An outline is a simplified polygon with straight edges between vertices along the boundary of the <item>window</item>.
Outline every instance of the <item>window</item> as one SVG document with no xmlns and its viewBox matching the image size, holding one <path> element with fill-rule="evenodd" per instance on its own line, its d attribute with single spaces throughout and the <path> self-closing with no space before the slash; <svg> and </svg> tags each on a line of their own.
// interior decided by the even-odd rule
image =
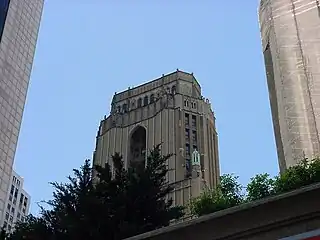
<svg viewBox="0 0 320 240">
<path fill-rule="evenodd" d="M 186 157 L 190 157 L 190 145 L 188 144 L 186 144 Z"/>
<path fill-rule="evenodd" d="M 192 116 L 192 127 L 196 127 L 196 116 Z"/>
<path fill-rule="evenodd" d="M 191 105 L 192 108 L 196 109 L 196 103 L 194 102 L 192 102 Z"/>
<path fill-rule="evenodd" d="M 190 139 L 190 133 L 189 129 L 185 129 L 185 137 L 186 141 L 189 141 Z"/>
<path fill-rule="evenodd" d="M 10 194 L 9 199 L 9 201 L 12 201 L 13 196 L 14 195 Z"/>
<path fill-rule="evenodd" d="M 189 114 L 185 114 L 185 125 L 188 126 L 189 126 Z"/>
<path fill-rule="evenodd" d="M 187 100 L 184 100 L 184 106 L 187 107 L 188 107 L 189 104 Z"/>
<path fill-rule="evenodd" d="M 14 196 L 16 199 L 18 195 L 18 189 L 16 188 Z"/>
<path fill-rule="evenodd" d="M 119 105 L 117 108 L 117 112 L 120 113 L 121 111 L 121 107 Z"/>
<path fill-rule="evenodd" d="M 10 212 L 11 207 L 10 203 L 9 205 L 8 203 L 7 208 Z"/>
<path fill-rule="evenodd" d="M 11 215 L 9 220 L 11 224 L 13 221 L 13 216 L 12 217 Z"/>
<path fill-rule="evenodd" d="M 6 228 L 7 226 L 7 222 L 5 220 L 3 227 Z"/>
<path fill-rule="evenodd" d="M 11 209 L 11 213 L 14 214 L 15 210 L 16 209 L 12 207 Z"/>
<path fill-rule="evenodd" d="M 143 99 L 139 98 L 137 104 L 138 107 L 141 107 L 142 105 L 142 100 Z"/>
<path fill-rule="evenodd" d="M 21 214 L 19 213 L 18 212 L 17 217 L 20 221 Z"/>
<path fill-rule="evenodd" d="M 16 205 L 17 199 L 18 198 L 14 198 L 13 203 L 13 205 Z"/>
<path fill-rule="evenodd" d="M 186 165 L 185 163 L 186 167 L 186 177 L 189 177 L 191 172 L 191 163 L 190 159 L 186 159 Z"/>
<path fill-rule="evenodd" d="M 176 94 L 176 86 L 172 86 L 171 91 L 172 94 Z"/>
<path fill-rule="evenodd" d="M 192 139 L 193 143 L 196 143 L 197 141 L 197 132 L 193 130 L 192 133 Z"/>
<path fill-rule="evenodd" d="M 132 109 L 136 108 L 135 107 L 135 101 L 132 101 L 131 106 Z"/>
<path fill-rule="evenodd" d="M 20 203 L 22 203 L 24 198 L 24 194 L 22 193 L 21 192 L 20 199 Z"/>
<path fill-rule="evenodd" d="M 21 181 L 17 180 L 17 185 L 20 186 L 20 182 Z"/>
<path fill-rule="evenodd" d="M 125 114 L 128 110 L 127 104 L 123 104 L 122 106 L 122 110 Z"/>
<path fill-rule="evenodd" d="M 8 220 L 9 218 L 9 214 L 10 213 L 6 212 L 5 219 Z"/>
<path fill-rule="evenodd" d="M 150 103 L 154 103 L 155 101 L 155 99 L 154 94 L 151 94 L 150 97 Z"/>
<path fill-rule="evenodd" d="M 148 96 L 145 96 L 144 99 L 144 106 L 148 105 L 149 101 Z"/>
<path fill-rule="evenodd" d="M 14 190 L 15 188 L 12 184 L 10 193 L 13 194 L 14 194 Z"/>
</svg>

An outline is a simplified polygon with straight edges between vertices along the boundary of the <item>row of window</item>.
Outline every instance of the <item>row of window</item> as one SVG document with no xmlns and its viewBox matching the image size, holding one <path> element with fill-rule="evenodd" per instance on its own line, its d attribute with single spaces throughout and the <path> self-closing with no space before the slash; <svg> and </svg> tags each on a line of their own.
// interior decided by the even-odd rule
<svg viewBox="0 0 320 240">
<path fill-rule="evenodd" d="M 186 154 L 185 164 L 186 170 L 186 178 L 188 178 L 190 177 L 192 173 L 191 158 L 191 152 L 193 152 L 193 151 L 197 149 L 197 133 L 196 129 L 197 123 L 197 119 L 195 115 L 192 115 L 191 118 L 191 125 L 190 122 L 190 114 L 186 113 L 185 114 L 185 138 L 186 146 L 185 144 Z M 192 140 L 192 151 L 191 150 L 190 145 L 191 147 L 190 140 Z M 191 137 L 190 139 L 190 135 L 191 133 Z"/>
<path fill-rule="evenodd" d="M 196 109 L 196 102 L 190 102 L 191 108 Z M 184 100 L 184 105 L 185 107 L 189 107 L 189 101 L 188 100 Z"/>
<path fill-rule="evenodd" d="M 12 184 L 9 197 L 9 201 L 11 201 L 14 205 L 16 204 L 18 195 L 19 189 L 17 188 L 13 185 Z M 20 204 L 22 207 L 22 203 L 25 208 L 27 205 L 28 199 L 22 192 L 20 195 L 19 206 Z"/>
<path fill-rule="evenodd" d="M 187 128 L 190 127 L 190 116 L 187 112 L 185 115 L 185 125 Z M 191 122 L 191 126 L 192 128 L 196 128 L 196 123 L 197 125 L 196 120 L 196 116 L 194 115 L 192 115 Z"/>
<path fill-rule="evenodd" d="M 14 175 L 13 177 L 13 184 L 16 184 L 19 188 L 20 184 L 20 180 L 18 180 Z"/>
<path fill-rule="evenodd" d="M 14 216 L 15 211 L 15 207 L 13 205 L 12 207 L 10 203 L 8 203 L 7 207 L 7 211 L 11 212 Z M 19 209 L 21 212 L 21 208 L 24 215 L 25 213 L 26 215 L 26 209 L 25 205 L 22 209 L 22 204 L 19 205 Z"/>
<path fill-rule="evenodd" d="M 151 104 L 155 102 L 156 101 L 156 97 L 155 94 L 152 93 L 150 96 L 147 95 L 142 98 L 138 98 L 137 103 L 137 105 L 135 101 L 135 100 L 131 102 L 131 106 L 127 106 L 129 105 L 126 103 L 121 106 L 118 106 L 116 110 L 119 113 L 125 113 L 129 111 L 129 109 L 133 109 L 137 107 L 138 108 L 144 106 L 148 106 L 146 105 Z M 173 86 L 170 90 L 169 86 L 167 89 L 167 93 L 175 94 L 176 92 L 176 86 Z"/>
<path fill-rule="evenodd" d="M 192 137 L 191 138 L 193 143 L 196 143 L 197 141 L 197 132 L 194 130 L 192 130 L 191 133 L 192 133 Z M 189 142 L 190 140 L 190 129 L 186 128 L 185 131 L 185 136 L 186 142 Z"/>
</svg>

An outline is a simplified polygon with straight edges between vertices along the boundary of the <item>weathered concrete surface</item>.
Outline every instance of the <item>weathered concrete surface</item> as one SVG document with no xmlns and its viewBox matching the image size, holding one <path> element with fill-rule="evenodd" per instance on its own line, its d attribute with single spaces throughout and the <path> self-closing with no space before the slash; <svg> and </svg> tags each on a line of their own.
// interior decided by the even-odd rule
<svg viewBox="0 0 320 240">
<path fill-rule="evenodd" d="M 129 240 L 138 240 L 142 239 L 163 240 L 186 240 L 190 239 L 209 240 L 229 240 L 233 239 L 254 240 L 267 240 L 278 239 L 318 229 L 320 228 L 320 184 L 316 184 L 287 193 L 235 207 L 211 214 L 192 220 L 150 232 L 126 239 Z"/>
</svg>

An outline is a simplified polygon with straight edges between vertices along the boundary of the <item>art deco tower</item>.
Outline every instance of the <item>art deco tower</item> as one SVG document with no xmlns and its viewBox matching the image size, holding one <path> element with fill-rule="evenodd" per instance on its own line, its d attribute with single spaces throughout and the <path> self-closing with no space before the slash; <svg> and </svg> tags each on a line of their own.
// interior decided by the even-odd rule
<svg viewBox="0 0 320 240">
<path fill-rule="evenodd" d="M 3 216 L 3 212 L 5 205 L 8 189 L 11 188 L 10 179 L 12 173 L 12 169 L 22 118 L 31 71 L 42 11 L 44 0 L 0 0 L 0 217 Z"/>
<path fill-rule="evenodd" d="M 312 157 L 320 153 L 320 137 L 319 133 L 320 129 L 320 8 L 318 0 L 261 0 L 259 11 L 259 16 L 262 42 L 272 115 L 280 169 L 281 171 L 295 164 L 304 157 Z"/>
<path fill-rule="evenodd" d="M 96 149 L 94 155 L 94 164 L 103 165 L 107 162 L 111 163 L 111 156 L 116 152 L 121 153 L 124 158 L 126 167 L 138 164 L 146 164 L 146 152 L 155 145 L 162 143 L 162 154 L 174 153 L 168 162 L 169 170 L 168 179 L 170 183 L 175 183 L 175 192 L 171 194 L 175 204 L 182 205 L 188 203 L 191 197 L 198 196 L 204 186 L 212 187 L 216 186 L 219 176 L 218 141 L 215 125 L 215 119 L 210 103 L 201 96 L 201 87 L 193 75 L 177 70 L 177 71 L 142 85 L 114 95 L 110 115 L 101 121 L 97 137 Z"/>
</svg>

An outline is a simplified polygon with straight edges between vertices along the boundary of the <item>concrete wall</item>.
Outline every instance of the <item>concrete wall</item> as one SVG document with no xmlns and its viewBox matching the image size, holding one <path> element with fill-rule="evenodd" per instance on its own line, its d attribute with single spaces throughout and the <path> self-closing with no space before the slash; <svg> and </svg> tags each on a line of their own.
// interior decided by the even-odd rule
<svg viewBox="0 0 320 240">
<path fill-rule="evenodd" d="M 319 72 L 320 60 L 320 48 L 319 1 L 311 0 L 301 0 L 297 1 L 289 0 L 261 0 L 259 14 L 262 44 L 264 54 L 271 107 L 276 141 L 278 152 L 279 165 L 281 171 L 295 164 L 305 156 L 311 158 L 320 153 L 320 109 L 319 105 L 320 101 L 320 76 Z"/>
<path fill-rule="evenodd" d="M 320 228 L 320 204 L 319 200 L 320 192 L 320 184 L 316 184 L 295 191 L 228 209 L 192 220 L 150 232 L 137 236 L 126 239 L 129 240 L 138 240 L 142 239 L 163 240 L 187 240 L 191 239 L 212 240 L 266 240 L 274 240 L 292 236 L 311 231 L 316 230 Z"/>
</svg>

